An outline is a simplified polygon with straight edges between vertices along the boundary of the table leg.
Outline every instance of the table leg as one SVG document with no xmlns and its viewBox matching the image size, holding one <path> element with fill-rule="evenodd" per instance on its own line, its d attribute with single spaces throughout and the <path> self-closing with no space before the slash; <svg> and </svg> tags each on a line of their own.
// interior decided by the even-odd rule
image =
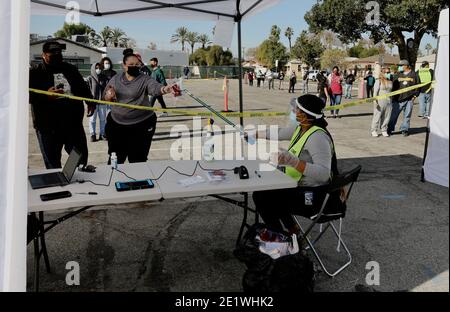
<svg viewBox="0 0 450 312">
<path fill-rule="evenodd" d="M 40 259 L 39 236 L 37 232 L 33 240 L 34 248 L 34 288 L 35 292 L 39 292 L 39 269 Z M 33 214 L 33 218 L 36 218 L 36 214 L 34 212 Z"/>
<path fill-rule="evenodd" d="M 247 225 L 248 209 L 249 209 L 248 204 L 248 193 L 243 193 L 244 197 L 244 201 L 242 207 L 243 205 L 244 211 L 244 215 L 240 229 L 238 237 L 236 242 L 236 246 L 238 246 L 240 243 L 241 242 L 244 229 L 248 224 Z"/>
<path fill-rule="evenodd" d="M 44 214 L 43 212 L 39 212 L 39 228 L 42 251 L 46 267 L 47 273 L 51 273 L 51 271 L 48 253 L 47 251 L 45 238 L 44 219 Z"/>
</svg>

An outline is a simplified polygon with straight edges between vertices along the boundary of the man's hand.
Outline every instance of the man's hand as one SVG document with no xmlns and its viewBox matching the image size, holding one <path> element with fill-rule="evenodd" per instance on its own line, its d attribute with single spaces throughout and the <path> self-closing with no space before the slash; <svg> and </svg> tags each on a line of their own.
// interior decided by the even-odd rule
<svg viewBox="0 0 450 312">
<path fill-rule="evenodd" d="M 59 89 L 53 86 L 54 87 L 49 88 L 48 91 L 49 92 L 61 94 L 64 94 L 64 89 Z M 54 99 L 59 96 L 56 95 L 48 95 L 48 97 L 50 100 L 54 100 Z"/>
<path fill-rule="evenodd" d="M 109 86 L 105 93 L 105 100 L 109 102 L 116 102 L 117 100 L 116 92 L 115 91 L 114 87 L 110 86 Z"/>
</svg>

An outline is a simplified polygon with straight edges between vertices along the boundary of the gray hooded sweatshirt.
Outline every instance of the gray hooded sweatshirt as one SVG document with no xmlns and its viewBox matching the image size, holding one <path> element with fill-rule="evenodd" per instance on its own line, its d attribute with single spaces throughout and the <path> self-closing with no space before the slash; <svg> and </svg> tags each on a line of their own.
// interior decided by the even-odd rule
<svg viewBox="0 0 450 312">
<path fill-rule="evenodd" d="M 98 64 L 93 64 L 91 68 L 91 73 L 89 77 L 88 75 L 87 82 L 90 89 L 94 99 L 99 100 L 101 100 L 104 91 L 107 83 L 107 79 L 103 74 L 97 75 L 96 70 L 96 65 Z"/>
</svg>

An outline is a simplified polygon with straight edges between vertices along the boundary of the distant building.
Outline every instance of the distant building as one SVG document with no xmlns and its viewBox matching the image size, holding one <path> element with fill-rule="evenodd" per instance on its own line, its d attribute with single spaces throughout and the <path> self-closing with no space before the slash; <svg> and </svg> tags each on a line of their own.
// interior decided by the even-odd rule
<svg viewBox="0 0 450 312">
<path fill-rule="evenodd" d="M 436 54 L 431 54 L 426 56 L 418 58 L 415 65 L 415 69 L 418 70 L 421 66 L 424 61 L 426 61 L 429 63 L 430 67 L 430 68 L 434 70 L 436 66 Z"/>
<path fill-rule="evenodd" d="M 148 64 L 151 58 L 158 58 L 159 64 L 161 66 L 185 66 L 189 65 L 189 55 L 187 52 L 177 51 L 166 51 L 134 48 L 134 51 L 140 53 L 145 64 Z M 123 60 L 123 54 L 124 48 L 118 48 L 104 47 L 99 49 L 103 50 L 103 54 L 108 56 L 112 60 L 113 64 L 121 64 Z"/>
<path fill-rule="evenodd" d="M 364 58 L 357 59 L 349 63 L 349 67 L 357 68 L 359 76 L 365 76 L 368 71 L 372 71 L 375 76 L 378 76 L 381 70 L 381 66 L 389 66 L 387 67 L 398 65 L 400 61 L 400 57 L 397 55 L 383 54 L 379 54 L 381 55 L 376 55 Z"/>
<path fill-rule="evenodd" d="M 52 40 L 56 40 L 61 44 L 65 44 L 66 48 L 63 52 L 63 57 L 65 61 L 77 66 L 84 65 L 90 65 L 100 61 L 103 55 L 103 51 L 68 39 L 60 38 L 52 38 Z M 30 42 L 30 63 L 38 63 L 42 62 L 42 53 L 43 45 L 48 40 L 39 40 L 41 41 Z"/>
<path fill-rule="evenodd" d="M 30 34 L 30 43 L 37 42 L 37 41 L 41 41 L 45 40 L 50 39 L 53 37 L 51 36 L 44 36 L 37 34 L 34 33 Z"/>
</svg>

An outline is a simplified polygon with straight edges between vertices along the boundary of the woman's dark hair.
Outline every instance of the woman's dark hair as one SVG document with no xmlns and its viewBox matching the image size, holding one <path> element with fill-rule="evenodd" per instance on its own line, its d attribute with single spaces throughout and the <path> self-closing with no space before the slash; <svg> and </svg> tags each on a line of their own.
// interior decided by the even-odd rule
<svg viewBox="0 0 450 312">
<path fill-rule="evenodd" d="M 334 66 L 333 68 L 333 72 L 336 68 L 338 72 L 339 71 L 339 67 L 338 66 Z"/>
<path fill-rule="evenodd" d="M 131 57 L 138 57 L 134 54 L 134 50 L 130 48 L 128 48 L 123 51 L 124 58 L 123 59 L 123 64 L 125 64 L 127 60 Z"/>
<path fill-rule="evenodd" d="M 104 64 L 107 60 L 111 65 L 113 64 L 110 58 L 109 57 L 105 57 L 101 59 L 100 63 L 103 67 L 104 65 Z"/>
</svg>

